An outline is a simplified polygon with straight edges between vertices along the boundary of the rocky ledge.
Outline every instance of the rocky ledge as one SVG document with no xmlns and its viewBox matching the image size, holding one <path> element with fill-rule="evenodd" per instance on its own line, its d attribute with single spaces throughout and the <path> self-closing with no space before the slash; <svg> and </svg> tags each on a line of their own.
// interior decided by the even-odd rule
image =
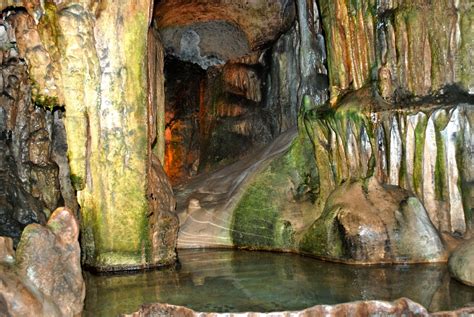
<svg viewBox="0 0 474 317">
<path fill-rule="evenodd" d="M 422 306 L 406 298 L 402 298 L 392 302 L 378 301 L 359 301 L 334 305 L 319 305 L 300 311 L 292 311 L 265 313 L 250 312 L 242 313 L 214 313 L 196 312 L 186 307 L 163 304 L 153 304 L 143 305 L 139 311 L 128 315 L 121 315 L 127 317 L 143 317 L 166 316 L 197 317 L 218 317 L 222 316 L 231 317 L 264 317 L 268 316 L 275 317 L 295 317 L 328 316 L 396 316 L 472 316 L 474 313 L 474 307 L 469 307 L 451 312 L 440 312 L 431 314 Z"/>
</svg>

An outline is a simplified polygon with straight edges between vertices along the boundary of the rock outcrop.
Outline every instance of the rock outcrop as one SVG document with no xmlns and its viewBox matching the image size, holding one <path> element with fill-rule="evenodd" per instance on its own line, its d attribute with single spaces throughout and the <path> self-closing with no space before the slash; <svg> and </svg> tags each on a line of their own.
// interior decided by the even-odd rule
<svg viewBox="0 0 474 317">
<path fill-rule="evenodd" d="M 302 128 L 286 153 L 269 160 L 258 169 L 235 172 L 236 165 L 207 176 L 209 180 L 205 186 L 199 185 L 199 178 L 178 191 L 178 209 L 182 223 L 178 241 L 180 247 L 197 247 L 233 246 L 256 249 L 302 252 L 329 258 L 331 254 L 323 251 L 335 241 L 340 241 L 340 253 L 333 260 L 368 263 L 381 262 L 417 262 L 446 261 L 446 255 L 439 236 L 441 232 L 457 235 L 467 234 L 470 223 L 470 210 L 471 156 L 470 152 L 472 107 L 465 104 L 449 107 L 433 105 L 419 110 L 401 109 L 397 112 L 360 110 L 360 99 L 348 99 L 353 101 L 335 110 L 307 112 L 301 123 Z M 384 207 L 384 216 L 375 231 L 370 228 L 376 219 L 367 215 L 380 213 L 375 202 L 373 207 L 360 187 L 357 198 L 345 203 L 367 203 L 366 207 L 356 211 L 359 216 L 347 216 L 357 220 L 354 244 L 344 240 L 344 225 L 335 220 L 339 205 L 327 200 L 334 191 L 342 197 L 351 191 L 350 182 L 371 177 L 378 181 L 374 195 L 392 197 L 392 203 Z M 331 229 L 323 236 L 320 244 L 309 243 L 314 235 L 314 228 L 309 227 L 316 221 L 319 226 Z M 369 239 L 371 243 L 358 240 L 364 230 L 373 233 L 377 231 L 386 238 Z M 415 249 L 403 248 L 412 240 L 420 243 Z M 355 254 L 359 248 L 378 251 Z M 418 117 L 423 117 L 425 121 L 411 122 Z M 227 197 L 224 205 L 219 197 Z M 337 235 L 331 239 L 332 229 Z M 210 190 L 209 185 L 220 190 Z M 378 245 L 385 240 L 387 245 Z"/>
<path fill-rule="evenodd" d="M 354 95 L 349 96 L 341 102 L 338 109 L 334 111 L 309 113 L 305 115 L 304 124 L 314 145 L 319 178 L 320 197 L 324 200 L 344 180 L 364 178 L 374 175 L 381 183 L 399 186 L 413 192 L 422 201 L 435 227 L 441 232 L 448 232 L 455 235 L 464 235 L 470 225 L 472 202 L 469 197 L 472 196 L 473 164 L 472 150 L 473 146 L 473 107 L 470 103 L 449 104 L 426 104 L 422 107 L 399 108 L 398 111 L 386 110 L 383 105 L 373 101 L 369 92 L 361 90 Z"/>
<path fill-rule="evenodd" d="M 58 208 L 51 216 L 46 226 L 35 224 L 28 225 L 23 233 L 22 238 L 15 254 L 11 247 L 12 241 L 8 238 L 0 238 L 0 304 L 0 313 L 9 316 L 76 316 L 81 313 L 85 295 L 85 285 L 82 275 L 80 261 L 80 249 L 78 240 L 79 232 L 79 225 L 72 211 L 65 208 Z"/>
<path fill-rule="evenodd" d="M 375 178 L 352 183 L 348 182 L 340 186 L 328 197 L 323 213 L 311 226 L 305 234 L 300 243 L 302 252 L 333 260 L 367 264 L 367 263 L 442 262 L 448 258 L 441 239 L 431 222 L 425 209 L 419 200 L 409 192 L 396 186 L 388 185 L 381 185 Z"/>
<path fill-rule="evenodd" d="M 426 317 L 431 316 L 467 316 L 474 313 L 474 308 L 463 309 L 453 312 L 443 312 L 431 314 L 422 306 L 406 298 L 402 298 L 392 302 L 376 301 L 361 301 L 342 304 L 332 306 L 328 305 L 319 305 L 301 311 L 285 312 L 257 313 L 258 312 L 233 313 L 197 312 L 185 307 L 165 304 L 149 304 L 145 305 L 136 313 L 122 315 L 130 317 L 146 317 L 166 315 L 166 316 L 201 317 L 218 317 L 222 316 L 237 317 L 261 317 L 270 316 L 274 317 L 307 316 L 332 316 L 330 317 L 361 315 L 367 316 L 378 315 L 384 315 L 397 316 L 410 315 Z"/>
<path fill-rule="evenodd" d="M 23 49 L 16 46 L 15 25 L 28 23 L 19 22 L 31 17 L 24 11 L 5 13 L 0 21 L 0 44 L 2 48 L 0 52 L 0 157 L 0 234 L 12 237 L 16 246 L 22 231 L 27 224 L 35 222 L 44 224 L 48 215 L 64 201 L 65 205 L 77 212 L 77 205 L 75 193 L 71 186 L 66 155 L 67 145 L 63 142 L 65 133 L 62 116 L 62 111 L 51 104 L 38 93 L 37 88 L 30 80 L 30 74 L 26 64 L 19 57 Z"/>
<path fill-rule="evenodd" d="M 446 86 L 455 85 L 470 93 L 474 93 L 473 69 L 472 58 L 474 41 L 472 35 L 473 20 L 472 7 L 468 0 L 460 1 L 385 1 L 377 2 L 362 0 L 353 1 L 339 0 L 321 0 L 320 5 L 322 18 L 327 39 L 329 75 L 330 75 L 331 99 L 335 102 L 339 96 L 348 90 L 355 90 L 374 82 L 380 94 L 388 100 L 395 101 L 410 97 L 420 97 L 441 92 Z"/>
<path fill-rule="evenodd" d="M 465 284 L 469 285 L 474 287 L 474 239 L 470 239 L 462 244 L 454 251 L 449 259 L 449 269 L 453 277 Z"/>
<path fill-rule="evenodd" d="M 156 170 L 153 166 L 154 156 L 163 157 L 164 146 L 163 133 L 163 125 L 156 114 L 163 92 L 163 73 L 147 73 L 146 57 L 149 52 L 156 69 L 162 69 L 163 55 L 159 38 L 148 32 L 151 18 L 151 1 L 145 1 L 132 4 L 126 1 L 100 4 L 95 1 L 50 1 L 46 2 L 28 1 L 16 2 L 7 15 L 9 25 L 15 37 L 18 56 L 26 60 L 30 77 L 33 83 L 33 100 L 47 108 L 63 106 L 67 114 L 64 120 L 66 134 L 57 140 L 63 153 L 67 144 L 67 158 L 58 159 L 59 174 L 71 179 L 81 208 L 83 259 L 85 264 L 101 270 L 128 269 L 168 264 L 174 261 L 175 240 L 166 238 L 170 252 L 162 252 L 163 244 L 157 240 L 161 235 L 159 222 L 162 216 L 174 218 L 169 212 L 175 207 L 168 203 L 168 197 L 149 197 L 146 193 L 156 193 L 152 179 Z M 39 158 L 31 161 L 45 170 L 49 167 L 45 153 L 50 150 L 45 142 L 46 134 L 40 130 L 31 140 L 33 144 L 41 145 L 28 153 Z M 51 175 L 33 174 L 38 185 L 49 186 L 55 178 Z M 164 210 L 154 210 L 153 199 L 163 199 Z M 176 232 L 176 220 L 165 220 L 165 227 L 170 227 L 170 233 Z M 71 204 L 76 200 L 69 195 L 63 195 L 64 201 Z M 156 252 L 169 255 L 157 260 Z M 149 214 L 157 215 L 155 220 L 149 221 Z M 73 190 L 70 183 L 60 187 Z M 145 93 L 150 87 L 150 99 Z M 70 166 L 70 173 L 62 168 Z M 47 203 L 52 199 L 43 195 Z M 50 170 L 58 174 L 57 165 L 55 170 Z"/>
</svg>

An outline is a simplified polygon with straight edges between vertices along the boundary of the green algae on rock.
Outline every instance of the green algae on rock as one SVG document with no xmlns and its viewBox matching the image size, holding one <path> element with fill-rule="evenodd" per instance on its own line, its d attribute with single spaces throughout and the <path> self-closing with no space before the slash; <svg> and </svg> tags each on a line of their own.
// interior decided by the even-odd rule
<svg viewBox="0 0 474 317">
<path fill-rule="evenodd" d="M 454 251 L 449 259 L 449 269 L 452 276 L 463 283 L 474 287 L 474 238 L 464 242 Z"/>
<path fill-rule="evenodd" d="M 426 211 L 420 201 L 407 191 L 395 186 L 381 185 L 374 177 L 366 181 L 347 182 L 338 187 L 327 199 L 325 208 L 322 214 L 307 231 L 300 244 L 301 252 L 332 260 L 353 263 L 378 263 L 445 262 L 447 255 L 440 237 L 431 222 Z"/>
<path fill-rule="evenodd" d="M 46 108 L 58 103 L 65 106 L 65 123 L 71 180 L 76 190 L 82 214 L 82 228 L 83 264 L 100 270 L 131 269 L 168 264 L 175 261 L 175 247 L 177 220 L 170 212 L 174 208 L 173 195 L 165 178 L 153 162 L 153 148 L 158 132 L 156 128 L 157 120 L 149 121 L 148 116 L 159 105 L 155 103 L 148 109 L 146 64 L 148 31 L 150 16 L 150 1 L 110 3 L 99 6 L 93 1 L 79 1 L 47 2 L 40 8 L 43 16 L 37 24 L 27 12 L 21 10 L 11 18 L 16 32 L 20 54 L 28 63 L 32 80 L 36 83 L 34 94 L 35 101 Z M 162 205 L 151 202 L 159 194 L 164 194 Z M 155 88 L 163 85 L 163 75 L 154 82 Z M 166 188 L 151 188 L 158 183 L 157 179 L 163 179 L 158 185 Z M 157 38 L 155 45 L 162 46 Z"/>
</svg>

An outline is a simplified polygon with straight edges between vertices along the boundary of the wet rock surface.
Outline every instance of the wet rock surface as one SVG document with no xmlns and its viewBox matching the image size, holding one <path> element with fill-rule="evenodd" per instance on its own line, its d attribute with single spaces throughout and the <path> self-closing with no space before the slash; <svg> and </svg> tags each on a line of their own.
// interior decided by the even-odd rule
<svg viewBox="0 0 474 317">
<path fill-rule="evenodd" d="M 327 199 L 324 211 L 308 230 L 300 243 L 300 247 L 303 252 L 332 260 L 359 263 L 378 263 L 441 262 L 446 261 L 447 255 L 440 237 L 431 222 L 425 209 L 419 200 L 409 192 L 395 186 L 381 185 L 375 178 L 359 182 L 341 184 Z"/>
<path fill-rule="evenodd" d="M 474 239 L 465 242 L 453 252 L 449 259 L 449 269 L 453 277 L 465 284 L 469 285 L 474 287 Z"/>
<path fill-rule="evenodd" d="M 379 93 L 388 100 L 398 100 L 408 97 L 418 97 L 436 93 L 448 85 L 458 84 L 464 91 L 472 93 L 473 86 L 472 73 L 472 64 L 467 61 L 472 59 L 472 5 L 467 1 L 450 1 L 436 2 L 422 1 L 372 2 L 363 0 L 354 2 L 342 0 L 340 1 L 320 1 L 320 7 L 328 42 L 329 71 L 331 80 L 331 93 L 333 101 L 347 89 L 358 89 L 371 81 L 375 76 Z"/>
<path fill-rule="evenodd" d="M 6 256 L 13 256 L 12 251 L 1 251 L 0 278 L 0 297 L 3 302 L 0 308 L 0 312 L 7 315 L 36 316 L 77 316 L 82 310 L 85 293 L 85 287 L 80 264 L 80 249 L 78 241 L 79 229 L 79 224 L 76 219 L 73 212 L 65 208 L 58 208 L 51 216 L 46 226 L 31 223 L 24 231 L 16 252 L 15 260 L 3 261 Z M 3 240 L 4 245 L 10 243 L 8 240 Z"/>
<path fill-rule="evenodd" d="M 400 108 L 397 112 L 384 109 L 369 96 L 370 92 L 360 90 L 356 94 L 347 96 L 335 111 L 309 113 L 305 115 L 304 124 L 314 145 L 319 177 L 320 198 L 324 200 L 343 180 L 364 178 L 374 175 L 381 183 L 399 186 L 413 192 L 424 205 L 435 228 L 439 231 L 461 236 L 466 234 L 470 225 L 472 205 L 471 196 L 473 174 L 472 170 L 473 118 L 473 106 L 468 103 L 427 104 L 404 108 Z"/>
<path fill-rule="evenodd" d="M 145 305 L 138 311 L 132 314 L 125 314 L 121 316 L 135 317 L 170 316 L 180 316 L 191 317 L 198 316 L 202 317 L 235 316 L 249 317 L 258 316 L 262 317 L 266 316 L 279 317 L 302 316 L 300 317 L 321 316 L 328 316 L 377 315 L 401 316 L 410 315 L 427 317 L 430 316 L 467 316 L 474 313 L 474 308 L 461 309 L 455 312 L 443 312 L 431 314 L 422 306 L 406 298 L 402 298 L 392 302 L 376 301 L 363 301 L 341 304 L 332 306 L 328 305 L 319 305 L 301 311 L 285 312 L 259 313 L 255 312 L 239 313 L 224 313 L 202 312 L 197 312 L 185 307 L 165 304 L 151 304 Z"/>
<path fill-rule="evenodd" d="M 232 235 L 235 230 L 233 218 L 236 206 L 245 192 L 245 188 L 256 172 L 263 170 L 271 160 L 287 150 L 296 133 L 296 129 L 294 128 L 283 134 L 268 146 L 231 165 L 213 172 L 201 174 L 188 183 L 176 188 L 177 204 L 176 212 L 180 220 L 180 228 L 178 236 L 178 248 L 229 247 L 233 247 Z"/>
<path fill-rule="evenodd" d="M 12 237 L 16 246 L 23 228 L 30 223 L 44 223 L 46 219 L 44 211 L 48 214 L 57 207 L 64 197 L 70 197 L 68 206 L 76 210 L 74 203 L 75 197 L 75 192 L 61 185 L 69 183 L 68 166 L 63 164 L 61 169 L 56 165 L 55 160 L 66 160 L 65 151 L 60 152 L 57 143 L 58 137 L 64 132 L 64 128 L 58 128 L 62 121 L 60 111 L 54 111 L 32 101 L 32 86 L 26 64 L 17 57 L 16 45 L 10 43 L 15 41 L 10 23 L 14 16 L 9 16 L 8 20 L 2 20 L 2 26 L 5 30 L 2 46 L 10 44 L 10 48 L 0 51 L 2 57 L 0 67 L 1 88 L 0 103 L 0 179 L 0 234 Z"/>
</svg>

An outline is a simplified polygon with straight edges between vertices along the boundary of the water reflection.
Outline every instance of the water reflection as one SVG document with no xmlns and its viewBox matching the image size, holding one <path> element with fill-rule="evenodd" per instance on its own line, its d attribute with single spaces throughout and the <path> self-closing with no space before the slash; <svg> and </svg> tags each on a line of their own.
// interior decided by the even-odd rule
<svg viewBox="0 0 474 317">
<path fill-rule="evenodd" d="M 198 311 L 266 311 L 298 310 L 319 304 L 334 304 L 357 300 L 369 300 L 373 299 L 392 300 L 402 297 L 407 297 L 425 306 L 431 311 L 449 310 L 474 302 L 474 289 L 463 285 L 450 278 L 445 265 L 378 266 L 364 267 L 324 262 L 309 258 L 286 254 L 234 251 L 181 250 L 179 254 L 181 267 L 158 271 L 151 271 L 134 274 L 98 276 L 86 273 L 87 292 L 84 316 L 116 316 L 120 313 L 129 313 L 137 310 L 142 303 L 165 302 L 178 305 L 184 305 Z"/>
</svg>

